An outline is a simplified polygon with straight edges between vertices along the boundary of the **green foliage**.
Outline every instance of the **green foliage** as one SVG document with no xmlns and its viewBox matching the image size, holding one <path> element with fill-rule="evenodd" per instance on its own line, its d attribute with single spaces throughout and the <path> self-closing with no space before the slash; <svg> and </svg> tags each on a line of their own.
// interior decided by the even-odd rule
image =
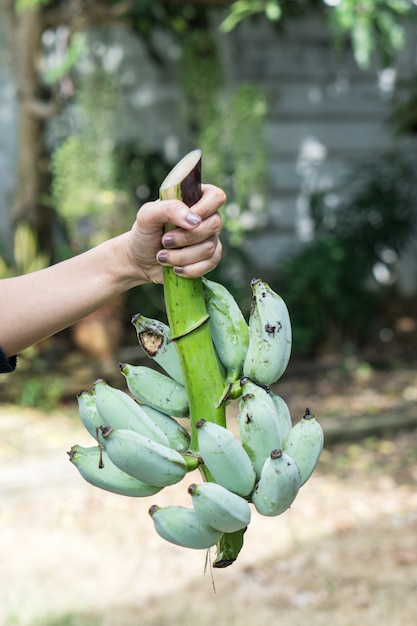
<svg viewBox="0 0 417 626">
<path fill-rule="evenodd" d="M 201 148 L 203 153 L 204 180 L 212 180 L 226 191 L 228 200 L 223 210 L 224 224 L 224 243 L 235 248 L 241 246 L 247 233 L 264 225 L 267 166 L 267 157 L 264 133 L 264 126 L 267 110 L 266 96 L 262 89 L 254 85 L 242 84 L 233 90 L 226 91 L 220 61 L 217 55 L 217 49 L 208 26 L 203 30 L 194 30 L 182 38 L 183 52 L 180 65 L 180 76 L 185 97 L 184 106 L 184 122 L 193 139 L 193 143 Z"/>
<path fill-rule="evenodd" d="M 356 62 L 362 68 L 368 67 L 375 52 L 385 66 L 390 64 L 396 53 L 404 47 L 405 41 L 404 20 L 413 18 L 414 4 L 412 0 L 323 0 L 319 2 L 315 0 L 301 0 L 297 2 L 290 0 L 237 0 L 232 4 L 228 14 L 221 25 L 222 30 L 227 32 L 235 28 L 238 23 L 251 17 L 264 14 L 270 21 L 275 23 L 281 21 L 288 15 L 293 15 L 296 7 L 299 13 L 313 9 L 317 10 L 319 4 L 323 13 L 329 21 L 330 29 L 336 41 L 344 50 L 346 39 L 350 40 Z"/>
<path fill-rule="evenodd" d="M 360 67 L 365 68 L 369 66 L 373 53 L 376 52 L 384 65 L 389 65 L 396 53 L 404 47 L 405 41 L 405 35 L 403 21 L 404 17 L 412 17 L 413 5 L 412 0 L 341 0 L 335 4 L 334 9 L 329 15 L 333 32 L 337 40 L 343 40 L 343 36 L 347 35 L 350 37 L 356 61 Z"/>
<path fill-rule="evenodd" d="M 18 13 L 23 12 L 27 10 L 33 10 L 52 3 L 54 0 L 16 0 L 16 9 Z"/>
<path fill-rule="evenodd" d="M 265 222 L 267 173 L 267 155 L 264 137 L 264 125 L 267 108 L 265 95 L 261 89 L 253 85 L 244 84 L 236 88 L 233 94 L 228 94 L 219 102 L 216 118 L 206 125 L 201 134 L 200 144 L 205 155 L 205 175 L 207 179 L 216 181 L 227 193 L 228 201 L 223 210 L 225 229 L 228 234 L 228 240 L 233 247 L 240 247 L 248 233 L 263 226 Z"/>
<path fill-rule="evenodd" d="M 366 338 L 371 330 L 371 325 L 377 309 L 379 297 L 377 293 L 369 290 L 366 283 L 368 273 L 364 266 L 364 259 L 357 255 L 343 238 L 329 236 L 315 242 L 281 268 L 277 282 L 281 293 L 285 294 L 285 299 L 291 313 L 293 329 L 293 348 L 295 354 L 304 355 L 315 354 L 317 350 L 342 351 L 345 345 L 351 342 L 357 343 Z"/>
<path fill-rule="evenodd" d="M 400 135 L 409 134 L 417 134 L 417 72 L 408 79 L 397 81 L 396 88 L 394 95 L 391 114 L 388 119 L 388 123 L 393 130 L 395 134 Z"/>
<path fill-rule="evenodd" d="M 334 191 L 325 191 L 317 195 L 313 202 L 313 216 L 315 220 L 317 233 L 319 237 L 330 233 L 342 238 L 355 247 L 355 253 L 365 254 L 369 264 L 384 259 L 386 250 L 391 250 L 398 256 L 416 232 L 417 222 L 417 183 L 415 175 L 417 164 L 416 156 L 398 151 L 391 151 L 379 156 L 353 164 L 340 190 L 344 195 L 340 199 L 338 205 L 333 206 Z"/>
<path fill-rule="evenodd" d="M 33 626 L 101 626 L 103 623 L 101 616 L 97 616 L 92 614 L 69 611 L 62 614 L 58 614 L 44 615 L 33 623 Z"/>
<path fill-rule="evenodd" d="M 0 278 L 4 278 L 17 275 L 26 274 L 46 267 L 49 263 L 48 257 L 40 251 L 36 236 L 34 232 L 28 224 L 21 222 L 16 226 L 13 244 L 12 259 L 8 259 L 0 255 Z"/>
<path fill-rule="evenodd" d="M 229 32 L 235 28 L 239 23 L 246 19 L 254 16 L 258 14 L 265 14 L 270 21 L 276 21 L 280 19 L 282 14 L 282 9 L 279 2 L 276 0 L 238 0 L 233 3 L 227 16 L 223 21 L 220 28 L 225 32 Z"/>
<path fill-rule="evenodd" d="M 114 81 L 108 74 L 98 71 L 82 79 L 77 91 L 76 102 L 78 114 L 79 132 L 70 136 L 58 147 L 52 158 L 53 186 L 52 184 L 53 202 L 61 216 L 66 220 L 75 250 L 87 249 L 114 235 L 118 234 L 131 225 L 134 215 L 129 211 L 130 199 L 124 188 L 119 184 L 114 142 L 112 138 L 112 130 L 117 122 L 116 113 L 116 91 Z"/>
<path fill-rule="evenodd" d="M 300 354 L 313 354 L 318 349 L 342 350 L 347 344 L 358 346 L 370 337 L 382 305 L 385 292 L 395 281 L 396 260 L 417 231 L 417 185 L 415 177 L 416 159 L 396 153 L 389 153 L 378 159 L 358 164 L 353 168 L 343 185 L 343 198 L 334 206 L 335 192 L 324 192 L 315 198 L 312 208 L 316 226 L 316 239 L 299 254 L 285 263 L 278 273 L 276 289 L 283 293 L 291 313 L 294 332 L 294 352 Z"/>
<path fill-rule="evenodd" d="M 46 83 L 51 85 L 69 74 L 73 70 L 85 51 L 85 41 L 84 37 L 76 33 L 69 42 L 67 50 L 64 53 L 62 57 L 57 64 L 49 68 L 44 72 L 43 77 Z"/>
<path fill-rule="evenodd" d="M 61 380 L 56 378 L 52 379 L 47 379 L 45 375 L 40 376 L 34 376 L 26 377 L 22 384 L 19 395 L 17 399 L 17 403 L 22 406 L 33 407 L 47 412 L 55 409 L 64 395 L 65 389 L 65 383 Z"/>
</svg>

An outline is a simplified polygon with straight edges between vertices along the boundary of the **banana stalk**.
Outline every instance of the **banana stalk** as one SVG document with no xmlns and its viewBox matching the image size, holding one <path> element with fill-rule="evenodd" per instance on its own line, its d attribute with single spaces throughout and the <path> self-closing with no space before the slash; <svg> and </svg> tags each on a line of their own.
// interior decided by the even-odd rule
<svg viewBox="0 0 417 626">
<path fill-rule="evenodd" d="M 191 452 L 198 453 L 197 433 L 196 424 L 202 419 L 226 426 L 224 405 L 218 406 L 224 390 L 224 382 L 210 333 L 209 320 L 204 298 L 201 278 L 189 279 L 176 275 L 172 268 L 164 267 L 164 293 L 167 315 L 172 337 L 178 351 L 190 404 L 191 436 Z M 161 200 L 179 199 L 189 206 L 195 204 L 201 197 L 201 150 L 194 150 L 183 158 L 166 177 L 160 188 L 160 196 Z M 172 229 L 172 225 L 167 224 L 166 230 Z"/>
<path fill-rule="evenodd" d="M 164 295 L 167 314 L 172 339 L 177 347 L 190 404 L 191 445 L 189 450 L 198 455 L 198 433 L 196 425 L 201 419 L 226 427 L 226 416 L 225 405 L 221 401 L 224 390 L 224 381 L 210 333 L 209 318 L 205 303 L 201 278 L 189 279 L 176 275 L 172 268 L 164 267 Z M 201 197 L 201 150 L 194 150 L 185 156 L 171 171 L 160 186 L 160 200 L 179 199 L 191 208 Z M 229 548 L 226 533 L 222 539 L 222 564 L 224 563 L 223 554 L 227 551 L 230 564 L 236 559 L 243 542 L 243 531 L 237 531 L 242 533 L 242 541 L 236 542 L 236 533 L 231 534 L 233 541 Z M 214 482 L 212 477 L 203 465 L 201 470 L 205 478 Z M 173 225 L 167 224 L 166 230 L 172 229 Z M 216 567 L 217 558 L 213 565 Z"/>
</svg>

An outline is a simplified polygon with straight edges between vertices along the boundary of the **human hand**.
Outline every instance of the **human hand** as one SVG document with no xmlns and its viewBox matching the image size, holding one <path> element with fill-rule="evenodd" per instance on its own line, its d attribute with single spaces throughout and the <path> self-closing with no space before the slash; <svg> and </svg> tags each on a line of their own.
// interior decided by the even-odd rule
<svg viewBox="0 0 417 626">
<path fill-rule="evenodd" d="M 202 186 L 203 196 L 191 209 L 179 200 L 159 200 L 144 204 L 139 210 L 134 224 L 129 234 L 128 253 L 140 281 L 163 283 L 163 265 L 172 266 L 177 274 L 189 278 L 198 277 L 214 269 L 221 259 L 222 246 L 219 236 L 223 224 L 218 211 L 225 201 L 226 197 L 223 191 L 217 187 L 207 184 Z M 169 222 L 177 228 L 164 233 L 164 226 Z"/>
</svg>

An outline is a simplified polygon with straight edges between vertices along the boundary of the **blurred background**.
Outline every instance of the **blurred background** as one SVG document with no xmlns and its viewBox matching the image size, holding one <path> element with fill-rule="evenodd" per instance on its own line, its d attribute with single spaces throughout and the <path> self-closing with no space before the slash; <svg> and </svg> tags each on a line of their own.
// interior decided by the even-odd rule
<svg viewBox="0 0 417 626">
<path fill-rule="evenodd" d="M 140 287 L 76 325 L 20 355 L 18 371 L 0 379 L 0 452 L 5 502 L 0 518 L 5 559 L 0 574 L 4 625 L 83 626 L 167 623 L 170 608 L 186 625 L 202 615 L 185 608 L 187 593 L 211 605 L 206 617 L 222 624 L 252 624 L 260 609 L 254 599 L 243 615 L 237 608 L 248 601 L 248 588 L 258 590 L 267 620 L 283 605 L 293 616 L 292 624 L 350 625 L 358 618 L 367 624 L 414 625 L 417 564 L 416 442 L 417 358 L 417 6 L 415 0 L 205 0 L 184 3 L 179 0 L 0 0 L 0 278 L 32 271 L 73 255 L 129 228 L 141 204 L 158 196 L 158 187 L 169 170 L 189 149 L 203 149 L 203 179 L 226 189 L 228 200 L 224 208 L 223 263 L 209 276 L 229 287 L 247 316 L 251 297 L 249 282 L 254 275 L 268 281 L 286 300 L 293 324 L 294 344 L 290 366 L 277 388 L 298 420 L 309 403 L 325 427 L 327 446 L 315 481 L 289 519 L 260 521 L 258 535 L 252 530 L 247 558 L 230 578 L 223 573 L 215 595 L 209 575 L 196 582 L 203 569 L 201 555 L 177 552 L 145 529 L 148 503 L 133 517 L 134 505 L 94 491 L 75 477 L 62 451 L 85 436 L 78 427 L 74 396 L 100 376 L 123 388 L 116 363 L 143 361 L 130 320 L 135 313 L 165 318 L 162 289 L 154 285 Z M 132 562 L 130 541 L 119 539 L 129 533 L 148 534 Z M 299 584 L 309 567 L 315 572 L 317 589 Z M 291 582 L 278 603 L 271 579 L 281 586 L 283 577 Z M 386 538 L 387 562 L 382 562 L 377 548 Z M 373 565 L 366 576 L 357 566 L 363 559 Z M 84 551 L 77 583 L 77 545 Z M 152 606 L 152 599 L 171 593 L 168 602 Z M 108 547 L 107 562 L 100 571 L 101 547 Z M 377 578 L 389 566 L 394 582 Z M 352 570 L 341 578 L 340 568 L 352 561 Z M 178 576 L 174 557 L 188 575 Z M 120 577 L 113 593 L 111 570 Z M 47 587 L 57 592 L 51 606 Z M 306 518 L 315 530 L 306 531 L 302 523 Z M 62 504 L 62 481 L 69 488 Z M 149 583 L 142 579 L 149 566 Z"/>
</svg>

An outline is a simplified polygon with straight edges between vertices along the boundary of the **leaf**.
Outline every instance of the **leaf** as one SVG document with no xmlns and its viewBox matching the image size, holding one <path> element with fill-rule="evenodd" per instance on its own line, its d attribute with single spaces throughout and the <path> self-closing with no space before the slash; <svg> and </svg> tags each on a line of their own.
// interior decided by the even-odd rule
<svg viewBox="0 0 417 626">
<path fill-rule="evenodd" d="M 83 54 L 86 49 L 85 38 L 79 34 L 74 36 L 64 54 L 55 66 L 51 67 L 44 72 L 43 77 L 46 83 L 52 84 L 63 78 L 65 76 L 69 74 Z"/>
<path fill-rule="evenodd" d="M 232 4 L 232 5 L 229 13 L 220 25 L 220 29 L 224 32 L 229 32 L 234 29 L 237 25 L 239 23 L 245 19 L 250 17 L 258 13 L 266 12 L 267 5 L 276 5 L 275 0 L 271 0 L 265 5 L 264 0 L 238 0 Z"/>
<path fill-rule="evenodd" d="M 24 11 L 33 10 L 41 7 L 48 4 L 52 3 L 53 0 L 17 0 L 16 5 L 16 9 L 18 13 L 23 13 Z"/>
<path fill-rule="evenodd" d="M 18 274 L 25 274 L 44 268 L 49 264 L 46 255 L 40 253 L 35 233 L 33 231 L 27 224 L 21 223 L 16 228 L 14 240 L 14 255 L 16 270 Z"/>
</svg>

